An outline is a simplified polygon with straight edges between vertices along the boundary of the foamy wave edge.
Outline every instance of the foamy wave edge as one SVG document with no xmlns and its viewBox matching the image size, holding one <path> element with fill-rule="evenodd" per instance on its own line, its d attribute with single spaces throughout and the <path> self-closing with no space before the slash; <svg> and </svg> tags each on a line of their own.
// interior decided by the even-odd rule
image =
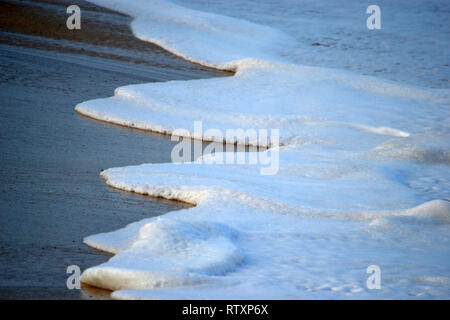
<svg viewBox="0 0 450 320">
<path fill-rule="evenodd" d="M 207 66 L 235 72 L 236 83 L 231 83 L 231 87 L 254 82 L 263 77 L 268 77 L 271 81 L 255 84 L 265 86 L 284 78 L 301 81 L 301 77 L 293 78 L 290 69 L 294 69 L 302 76 L 312 76 L 326 84 L 340 82 L 343 88 L 367 92 L 369 96 L 387 95 L 394 99 L 424 102 L 435 104 L 448 104 L 448 91 L 411 88 L 372 78 L 356 76 L 347 72 L 310 67 L 298 66 L 274 57 L 273 48 L 282 43 L 287 37 L 275 30 L 241 20 L 195 11 L 177 6 L 165 1 L 150 1 L 143 5 L 129 2 L 96 0 L 92 2 L 135 17 L 132 26 L 134 34 L 140 39 L 154 43 L 187 60 Z M 117 254 L 105 264 L 86 270 L 83 274 L 82 280 L 87 283 L 112 290 L 139 289 L 200 285 L 218 281 L 220 287 L 220 278 L 235 270 L 246 259 L 245 253 L 249 248 L 243 248 L 238 239 L 246 233 L 224 221 L 210 221 L 206 214 L 194 215 L 200 210 L 210 210 L 207 205 L 169 214 L 163 217 L 138 222 L 116 232 L 88 237 L 85 241 L 88 245 Z M 79 104 L 76 108 L 77 112 L 97 119 L 132 127 L 169 134 L 179 127 L 189 128 L 190 119 L 183 121 L 185 115 L 166 101 L 172 90 L 182 88 L 186 82 L 173 81 L 168 86 L 155 84 L 148 86 L 140 85 L 117 88 L 114 98 L 96 100 Z M 250 29 L 251 36 L 248 47 L 236 51 L 242 38 L 224 42 L 230 46 L 220 53 L 204 46 L 196 51 L 184 39 L 193 39 L 171 29 L 178 25 L 177 18 L 196 28 L 208 28 L 217 40 L 212 43 L 223 42 L 229 35 L 230 20 L 240 30 Z M 295 136 L 297 122 L 284 115 L 268 118 L 260 117 L 240 118 L 233 114 L 222 123 L 218 123 L 208 118 L 204 119 L 206 126 L 215 127 L 259 127 L 292 126 L 293 130 L 281 140 L 287 144 L 304 143 L 303 137 Z M 198 204 L 207 202 L 205 190 L 194 185 L 182 186 L 185 194 L 181 195 L 175 190 L 162 187 L 163 180 L 144 194 L 191 202 Z M 347 122 L 335 118 L 331 124 L 340 130 L 361 130 L 377 134 L 408 137 L 411 132 L 385 126 L 372 126 L 364 122 Z M 211 91 L 210 96 L 219 96 L 220 92 L 211 89 L 206 82 L 213 82 L 216 88 L 221 85 L 221 79 L 188 81 L 194 85 L 205 86 Z M 154 293 L 134 292 L 118 291 L 115 297 L 155 297 Z M 322 120 L 321 114 L 311 114 L 300 121 L 302 126 L 318 123 Z M 130 181 L 124 179 L 110 185 L 139 193 L 139 189 L 128 185 Z M 236 194 L 223 187 L 214 195 L 233 201 Z M 339 288 L 331 287 L 336 291 L 361 292 L 361 286 L 354 282 L 349 287 Z M 183 250 L 192 245 L 196 250 L 190 252 L 201 261 L 193 262 Z M 194 113 L 202 114 L 205 110 L 204 106 L 197 107 L 190 104 Z M 160 240 L 179 241 L 169 248 Z M 155 95 L 163 98 L 148 104 L 149 98 Z M 207 252 L 210 258 L 202 260 L 198 252 Z M 236 203 L 244 204 L 252 198 L 241 194 L 245 201 Z M 178 112 L 180 117 L 167 116 L 173 111 Z M 273 113 L 273 106 L 268 105 L 267 114 Z M 148 107 L 152 109 L 151 113 L 139 112 Z M 124 112 L 123 106 L 131 107 L 131 112 Z M 442 210 L 443 203 L 431 205 Z M 254 295 L 258 290 L 252 290 L 245 297 Z M 286 288 L 284 294 L 288 295 L 293 292 Z M 168 28 L 167 21 L 176 21 Z M 176 35 L 177 39 L 170 39 L 169 34 Z M 168 110 L 162 115 L 157 109 Z M 107 109 L 112 106 L 117 108 L 112 112 Z M 153 30 L 156 34 L 147 34 L 148 30 Z M 271 217 L 264 217 L 264 221 L 271 221 Z M 207 137 L 200 137 L 205 140 L 214 140 Z M 306 85 L 305 93 L 311 89 Z M 175 261 L 183 261 L 179 266 Z M 162 292 L 161 297 L 168 297 Z M 193 29 L 186 28 L 187 33 Z"/>
</svg>

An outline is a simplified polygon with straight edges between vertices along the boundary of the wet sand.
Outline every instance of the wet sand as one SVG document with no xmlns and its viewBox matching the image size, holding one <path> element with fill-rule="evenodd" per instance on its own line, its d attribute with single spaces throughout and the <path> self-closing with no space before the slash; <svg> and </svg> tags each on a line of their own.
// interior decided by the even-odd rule
<svg viewBox="0 0 450 320">
<path fill-rule="evenodd" d="M 82 243 L 84 236 L 115 230 L 136 221 L 186 207 L 183 203 L 145 197 L 108 188 L 99 176 L 101 169 L 150 162 L 169 162 L 171 150 L 175 144 L 169 137 L 103 123 L 79 115 L 72 110 L 77 103 L 90 99 L 111 96 L 116 87 L 134 83 L 213 77 L 227 74 L 191 64 L 172 55 L 158 47 L 133 38 L 129 28 L 130 18 L 84 2 L 72 1 L 14 1 L 0 2 L 0 204 L 0 299 L 100 299 L 109 297 L 109 292 L 84 286 L 83 290 L 68 290 L 66 268 L 70 265 L 78 265 L 82 270 L 105 261 L 111 256 L 90 248 Z M 78 4 L 82 11 L 82 30 L 68 30 L 65 25 L 67 17 L 66 7 L 71 4 Z"/>
</svg>

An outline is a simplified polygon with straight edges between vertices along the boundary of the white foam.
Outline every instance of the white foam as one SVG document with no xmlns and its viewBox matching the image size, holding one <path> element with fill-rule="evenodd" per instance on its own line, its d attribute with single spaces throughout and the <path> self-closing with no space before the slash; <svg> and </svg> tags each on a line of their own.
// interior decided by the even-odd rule
<svg viewBox="0 0 450 320">
<path fill-rule="evenodd" d="M 450 134 L 446 132 L 425 132 L 427 133 L 422 133 L 411 136 L 406 139 L 391 139 L 376 147 L 373 153 L 376 156 L 380 155 L 385 156 L 402 159 L 412 160 L 424 163 L 437 163 L 450 164 Z"/>
<path fill-rule="evenodd" d="M 136 37 L 155 43 L 189 60 L 218 68 L 236 71 L 233 77 L 134 85 L 116 89 L 114 97 L 84 102 L 76 106 L 76 111 L 94 118 L 127 126 L 169 134 L 178 128 L 185 128 L 192 137 L 194 121 L 202 121 L 203 129 L 264 128 L 281 128 L 280 170 L 276 176 L 261 176 L 258 166 L 241 165 L 153 164 L 109 169 L 101 173 L 108 185 L 132 192 L 188 202 L 196 207 L 133 223 L 118 231 L 87 237 L 84 242 L 94 247 L 117 254 L 106 263 L 84 271 L 81 281 L 113 290 L 116 298 L 363 298 L 448 297 L 448 286 L 436 280 L 425 287 L 415 280 L 430 277 L 449 278 L 448 203 L 444 199 L 450 198 L 448 156 L 449 90 L 433 90 L 406 86 L 345 71 L 300 65 L 280 50 L 291 46 L 292 37 L 273 28 L 215 14 L 196 11 L 164 1 L 95 1 L 100 4 L 135 17 L 132 26 Z M 382 290 L 376 294 L 365 287 L 366 267 L 372 264 L 378 264 L 383 271 Z M 215 140 L 214 136 L 202 135 L 202 140 Z"/>
<path fill-rule="evenodd" d="M 203 121 L 204 131 L 212 128 L 222 130 L 229 128 L 282 128 L 280 140 L 283 145 L 297 141 L 322 140 L 338 139 L 333 131 L 322 130 L 329 127 L 342 129 L 342 140 L 359 130 L 385 135 L 405 137 L 411 133 L 423 130 L 423 126 L 412 117 L 404 117 L 404 109 L 413 109 L 412 113 L 420 115 L 422 122 L 433 122 L 436 118 L 448 119 L 448 108 L 435 105 L 403 95 L 402 90 L 396 93 L 402 97 L 396 97 L 374 91 L 369 80 L 363 78 L 369 85 L 355 87 L 356 76 L 339 71 L 275 63 L 262 63 L 253 60 L 239 68 L 233 77 L 199 80 L 132 85 L 116 89 L 114 97 L 83 102 L 75 107 L 78 112 L 94 118 L 126 126 L 168 134 L 179 128 L 187 129 L 192 136 L 194 121 Z M 214 140 L 213 136 L 202 136 L 203 140 Z"/>
<path fill-rule="evenodd" d="M 83 274 L 83 281 L 109 290 L 132 289 L 145 289 L 159 287 L 168 287 L 195 284 L 207 281 L 207 277 L 223 275 L 233 271 L 242 259 L 239 250 L 233 243 L 234 232 L 224 225 L 213 223 L 194 223 L 178 220 L 169 220 L 162 218 L 143 224 L 139 229 L 138 234 L 128 248 L 118 253 L 105 264 L 86 270 Z"/>
<path fill-rule="evenodd" d="M 87 242 L 92 246 L 100 248 L 117 247 L 122 249 L 105 264 L 86 270 L 81 280 L 92 285 L 117 290 L 113 296 L 121 298 L 313 298 L 373 297 L 364 285 L 365 267 L 376 262 L 384 271 L 382 297 L 406 297 L 418 287 L 415 278 L 430 274 L 448 277 L 448 260 L 442 258 L 448 254 L 449 238 L 432 224 L 419 224 L 424 237 L 417 237 L 416 231 L 395 230 L 369 227 L 370 222 L 379 220 L 380 216 L 390 219 L 396 217 L 425 215 L 431 218 L 447 219 L 450 211 L 447 201 L 434 201 L 413 209 L 390 211 L 386 208 L 407 207 L 418 201 L 409 188 L 399 185 L 397 180 L 386 177 L 383 171 L 357 167 L 371 164 L 343 159 L 333 168 L 327 165 L 328 160 L 323 155 L 312 159 L 306 149 L 281 154 L 284 166 L 277 176 L 260 176 L 257 169 L 251 166 L 206 166 L 191 164 L 149 164 L 104 170 L 102 174 L 108 185 L 137 193 L 180 200 L 197 205 L 193 208 L 169 213 L 162 217 L 143 220 L 112 233 L 90 236 Z M 447 290 L 438 283 L 435 288 L 422 291 L 435 296 L 445 296 Z M 399 273 L 405 278 L 401 284 L 394 281 Z M 402 245 L 393 245 L 399 236 Z"/>
</svg>

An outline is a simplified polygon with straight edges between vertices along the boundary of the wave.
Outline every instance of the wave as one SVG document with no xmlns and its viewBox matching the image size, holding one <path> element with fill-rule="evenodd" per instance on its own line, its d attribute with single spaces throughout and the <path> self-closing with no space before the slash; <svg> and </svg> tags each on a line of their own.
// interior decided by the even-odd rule
<svg viewBox="0 0 450 320">
<path fill-rule="evenodd" d="M 448 196 L 449 167 L 445 159 L 446 139 L 429 138 L 435 152 L 419 164 L 408 161 L 413 157 L 406 149 L 418 154 L 428 143 L 416 138 L 434 132 L 438 136 L 448 133 L 449 91 L 414 87 L 340 70 L 300 65 L 282 53 L 292 45 L 292 37 L 275 29 L 239 19 L 185 8 L 167 1 L 91 1 L 134 17 L 132 28 L 137 38 L 154 43 L 188 60 L 208 66 L 234 72 L 233 77 L 133 85 L 117 88 L 113 97 L 82 102 L 75 107 L 77 112 L 97 119 L 135 128 L 170 134 L 183 127 L 186 136 L 204 140 L 223 142 L 207 130 L 280 128 L 280 167 L 277 176 L 259 175 L 261 165 L 147 164 L 106 170 L 101 174 L 109 186 L 138 193 L 189 202 L 196 207 L 133 223 L 118 231 L 85 238 L 85 244 L 116 254 L 107 263 L 85 270 L 81 281 L 116 291 L 112 295 L 119 298 L 192 298 L 293 298 L 373 298 L 361 280 L 368 265 L 375 263 L 395 274 L 404 274 L 405 281 L 397 282 L 388 274 L 383 283 L 383 297 L 402 298 L 424 293 L 434 297 L 448 296 L 448 291 L 439 281 L 423 289 L 414 279 L 433 275 L 446 278 L 449 270 L 447 229 L 437 228 L 431 223 L 421 225 L 422 230 L 434 243 L 387 228 L 374 228 L 380 222 L 426 211 L 430 217 L 447 219 L 449 208 L 444 199 Z M 202 121 L 204 132 L 195 137 L 194 121 Z M 236 136 L 230 143 L 242 143 Z M 427 205 L 410 211 L 422 203 Z"/>
<path fill-rule="evenodd" d="M 428 276 L 431 265 L 434 275 L 448 276 L 442 256 L 447 252 L 449 238 L 443 236 L 448 231 L 436 229 L 436 222 L 447 226 L 450 209 L 448 201 L 432 201 L 412 209 L 388 210 L 402 201 L 406 204 L 416 201 L 407 188 L 399 186 L 397 181 L 389 181 L 378 171 L 357 170 L 354 163 L 349 168 L 342 164 L 333 170 L 346 173 L 338 176 L 322 171 L 331 168 L 322 162 L 321 166 L 303 163 L 305 157 L 282 153 L 284 170 L 270 179 L 270 183 L 249 166 L 202 166 L 191 164 L 149 164 L 104 170 L 102 176 L 108 185 L 128 191 L 192 203 L 195 207 L 134 223 L 114 232 L 90 236 L 84 240 L 88 245 L 117 254 L 106 263 L 83 272 L 82 281 L 92 285 L 115 290 L 113 297 L 132 298 L 159 298 L 161 294 L 166 298 L 201 298 L 258 297 L 262 298 L 287 297 L 351 297 L 370 298 L 370 293 L 365 290 L 357 271 L 361 264 L 372 259 L 381 265 L 404 272 L 407 280 L 397 292 L 397 284 L 386 281 L 385 296 L 400 297 L 416 289 L 417 282 L 413 278 Z M 405 221 L 400 222 L 402 229 L 395 228 L 397 219 L 418 218 L 405 233 Z M 410 263 L 414 264 L 415 270 L 401 271 Z M 446 290 L 437 286 L 435 294 L 443 294 Z M 392 245 L 400 235 L 401 245 Z M 333 259 L 333 268 L 324 267 Z M 193 293 L 192 286 L 198 288 L 199 292 Z M 418 245 L 427 251 L 416 250 Z M 293 175 L 297 171 L 301 171 L 303 175 Z M 356 199 L 354 194 L 365 194 Z M 417 226 L 422 237 L 417 237 Z M 301 182 L 291 181 L 293 176 Z M 275 277 L 277 285 L 272 284 Z"/>
</svg>

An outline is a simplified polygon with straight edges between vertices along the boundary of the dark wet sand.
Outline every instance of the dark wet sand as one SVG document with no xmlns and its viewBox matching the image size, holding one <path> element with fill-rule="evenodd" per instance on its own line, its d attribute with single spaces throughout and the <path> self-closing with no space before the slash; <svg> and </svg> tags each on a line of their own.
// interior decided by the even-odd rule
<svg viewBox="0 0 450 320">
<path fill-rule="evenodd" d="M 90 248 L 82 243 L 84 236 L 115 230 L 135 221 L 187 207 L 181 203 L 150 198 L 108 188 L 99 176 L 99 172 L 106 168 L 150 162 L 169 162 L 171 150 L 175 143 L 169 137 L 103 123 L 79 115 L 72 110 L 77 103 L 90 99 L 111 96 L 115 88 L 126 84 L 219 76 L 227 74 L 191 64 L 175 57 L 158 47 L 133 38 L 129 26 L 130 18 L 81 1 L 14 1 L 0 2 L 0 225 L 0 299 L 100 299 L 110 297 L 107 291 L 85 287 L 81 290 L 66 289 L 66 266 L 77 265 L 83 270 L 106 261 L 111 256 Z M 82 11 L 82 30 L 69 30 L 64 26 L 67 18 L 66 8 L 69 4 L 78 4 Z"/>
</svg>

